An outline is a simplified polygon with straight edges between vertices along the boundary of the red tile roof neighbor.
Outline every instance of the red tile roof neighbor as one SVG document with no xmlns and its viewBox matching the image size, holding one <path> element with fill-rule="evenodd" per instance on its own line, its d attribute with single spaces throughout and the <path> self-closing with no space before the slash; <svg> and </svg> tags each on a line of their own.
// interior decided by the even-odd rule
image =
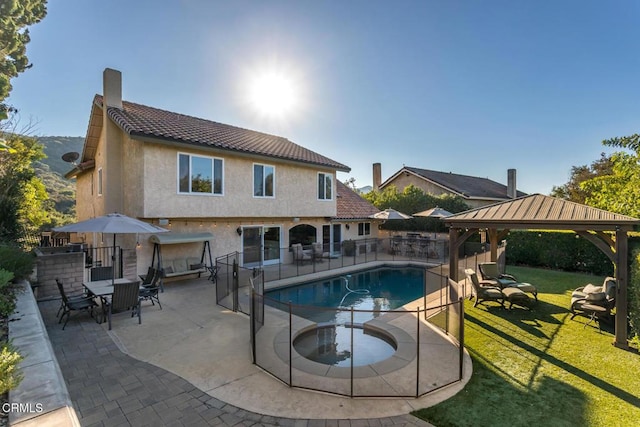
<svg viewBox="0 0 640 427">
<path fill-rule="evenodd" d="M 132 137 L 145 137 L 199 146 L 206 146 L 226 150 L 265 156 L 322 166 L 346 172 L 350 171 L 349 167 L 296 144 L 283 137 L 276 136 L 168 111 L 130 102 L 122 101 L 123 108 L 107 107 L 108 116 Z M 103 96 L 96 95 L 93 102 L 103 109 Z"/>
<path fill-rule="evenodd" d="M 363 198 L 340 181 L 336 180 L 337 199 L 336 203 L 337 207 L 337 213 L 335 219 L 367 219 L 369 216 L 379 212 L 379 209 Z"/>
</svg>

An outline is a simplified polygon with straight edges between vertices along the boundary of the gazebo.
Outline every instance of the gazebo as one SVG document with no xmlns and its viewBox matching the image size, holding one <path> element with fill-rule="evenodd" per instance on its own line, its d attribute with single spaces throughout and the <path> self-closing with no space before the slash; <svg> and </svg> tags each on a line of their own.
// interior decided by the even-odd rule
<svg viewBox="0 0 640 427">
<path fill-rule="evenodd" d="M 614 266 L 617 285 L 615 328 L 615 338 L 614 345 L 621 348 L 628 348 L 627 326 L 628 238 L 627 233 L 640 224 L 639 219 L 602 210 L 560 199 L 539 194 L 534 194 L 459 213 L 442 219 L 449 228 L 450 245 L 449 266 L 451 280 L 459 281 L 458 260 L 458 249 L 472 235 L 482 230 L 487 230 L 492 260 L 496 261 L 498 243 L 503 240 L 511 229 L 538 229 L 571 230 L 595 245 L 610 259 Z"/>
</svg>

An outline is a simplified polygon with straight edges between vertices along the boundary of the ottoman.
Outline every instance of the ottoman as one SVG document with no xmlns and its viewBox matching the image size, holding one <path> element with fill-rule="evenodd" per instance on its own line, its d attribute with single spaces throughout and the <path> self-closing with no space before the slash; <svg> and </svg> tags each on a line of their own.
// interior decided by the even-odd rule
<svg viewBox="0 0 640 427">
<path fill-rule="evenodd" d="M 510 310 L 514 303 L 528 308 L 526 304 L 530 299 L 526 293 L 522 290 L 515 286 L 513 287 L 507 287 L 501 290 L 506 300 L 510 302 L 509 308 Z"/>
</svg>

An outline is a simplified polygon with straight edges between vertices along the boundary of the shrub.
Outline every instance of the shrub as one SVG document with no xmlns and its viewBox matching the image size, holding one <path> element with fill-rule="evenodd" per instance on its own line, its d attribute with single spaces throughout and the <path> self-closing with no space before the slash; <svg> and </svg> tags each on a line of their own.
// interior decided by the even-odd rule
<svg viewBox="0 0 640 427">
<path fill-rule="evenodd" d="M 0 269 L 0 317 L 7 317 L 15 311 L 16 299 L 16 294 L 17 290 L 12 281 L 13 277 L 13 273 L 2 269 Z"/>
<path fill-rule="evenodd" d="M 2 345 L 0 352 L 0 395 L 5 393 L 19 385 L 22 380 L 23 376 L 18 367 L 23 358 L 10 342 L 9 342 Z"/>
<path fill-rule="evenodd" d="M 31 253 L 25 252 L 18 247 L 12 246 L 0 245 L 0 268 L 9 271 L 13 273 L 15 279 L 26 279 L 32 274 L 35 262 L 35 255 Z"/>
</svg>

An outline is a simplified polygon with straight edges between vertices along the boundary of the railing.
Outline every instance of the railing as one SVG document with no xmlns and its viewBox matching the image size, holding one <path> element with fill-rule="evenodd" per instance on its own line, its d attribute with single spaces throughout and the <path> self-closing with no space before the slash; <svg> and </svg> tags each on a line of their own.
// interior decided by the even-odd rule
<svg viewBox="0 0 640 427">
<path fill-rule="evenodd" d="M 291 247 L 249 249 L 237 254 L 237 260 L 238 264 L 248 268 L 259 268 L 265 271 L 265 281 L 272 281 L 346 267 L 376 261 L 419 261 L 435 265 L 447 262 L 448 258 L 448 240 L 440 239 L 430 239 L 387 238 L 379 239 L 348 240 L 331 246 L 323 245 L 320 250 L 317 246 L 314 252 L 314 245 L 306 245 L 302 247 L 303 257 L 296 257 Z"/>
<path fill-rule="evenodd" d="M 440 305 L 437 300 L 427 301 L 426 294 L 421 305 L 414 309 L 378 310 L 361 310 L 342 308 L 325 308 L 284 303 L 265 296 L 263 290 L 263 276 L 259 274 L 251 280 L 251 344 L 254 363 L 289 386 L 352 397 L 419 397 L 461 380 L 464 369 L 464 307 L 457 284 L 430 271 L 425 278 L 425 290 L 429 281 L 446 284 L 440 290 L 445 299 L 458 298 Z M 369 350 L 358 345 L 359 336 L 363 333 L 380 337 L 383 341 L 396 343 L 394 351 L 383 360 L 353 362 Z M 300 355 L 309 349 L 309 342 L 323 358 L 331 358 L 333 367 Z"/>
</svg>

